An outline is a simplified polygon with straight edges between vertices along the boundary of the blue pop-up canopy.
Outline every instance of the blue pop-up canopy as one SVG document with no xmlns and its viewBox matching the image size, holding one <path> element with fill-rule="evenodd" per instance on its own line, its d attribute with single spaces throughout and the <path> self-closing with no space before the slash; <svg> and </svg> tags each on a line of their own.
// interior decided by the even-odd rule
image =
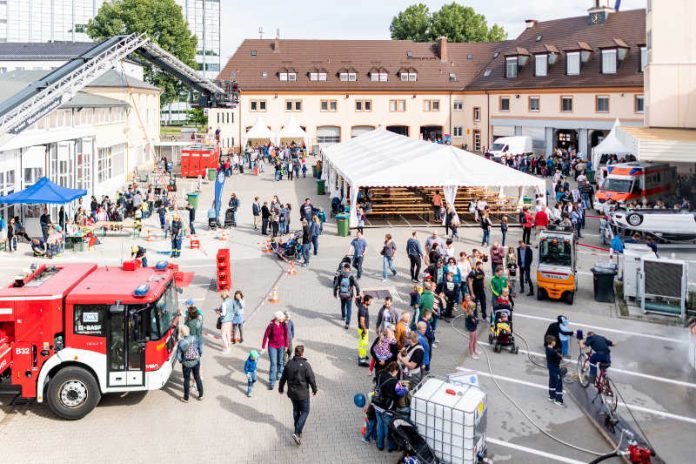
<svg viewBox="0 0 696 464">
<path fill-rule="evenodd" d="M 21 191 L 5 196 L 0 196 L 0 204 L 63 204 L 71 202 L 87 194 L 86 190 L 71 189 L 63 187 L 52 182 L 46 177 L 42 177 L 33 185 Z"/>
</svg>

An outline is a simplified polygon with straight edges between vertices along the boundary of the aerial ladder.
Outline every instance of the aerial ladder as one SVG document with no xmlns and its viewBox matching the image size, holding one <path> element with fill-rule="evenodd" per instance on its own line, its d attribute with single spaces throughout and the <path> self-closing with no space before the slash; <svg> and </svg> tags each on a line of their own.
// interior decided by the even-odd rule
<svg viewBox="0 0 696 464">
<path fill-rule="evenodd" d="M 135 34 L 114 36 L 96 45 L 86 52 L 47 74 L 7 100 L 0 102 L 0 145 L 34 124 L 53 110 L 71 99 L 81 90 L 95 80 L 117 66 L 132 54 L 136 53 L 159 68 L 179 79 L 199 94 L 204 106 L 233 108 L 238 102 L 238 92 L 229 92 L 231 88 L 237 89 L 236 85 L 232 87 L 228 85 L 221 86 L 206 78 L 154 43 L 144 34 Z"/>
</svg>

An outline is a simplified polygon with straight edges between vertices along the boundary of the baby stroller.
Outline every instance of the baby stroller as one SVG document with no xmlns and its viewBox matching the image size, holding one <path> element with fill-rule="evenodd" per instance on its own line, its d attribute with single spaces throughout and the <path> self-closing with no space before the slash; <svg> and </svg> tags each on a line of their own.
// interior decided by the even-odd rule
<svg viewBox="0 0 696 464">
<path fill-rule="evenodd" d="M 501 352 L 503 347 L 509 347 L 511 353 L 517 354 L 520 348 L 516 346 L 513 330 L 513 324 L 511 318 L 511 312 L 508 306 L 498 306 L 494 311 L 490 326 L 489 339 L 489 344 L 493 345 L 494 351 L 497 353 Z"/>
<path fill-rule="evenodd" d="M 397 445 L 403 452 L 403 458 L 400 462 L 407 464 L 438 464 L 440 461 L 425 440 L 419 433 L 415 425 L 409 420 L 403 417 L 395 416 L 389 425 L 389 432 L 392 438 Z"/>
<path fill-rule="evenodd" d="M 208 211 L 208 219 L 209 229 L 211 230 L 215 230 L 218 226 L 218 221 L 216 217 L 215 209 L 210 208 Z"/>
<path fill-rule="evenodd" d="M 289 260 L 295 260 L 301 256 L 302 246 L 299 241 L 302 234 L 301 230 L 293 233 L 291 237 L 287 241 L 283 242 L 282 240 L 274 241 L 270 245 L 280 259 Z"/>
<path fill-rule="evenodd" d="M 236 208 L 228 208 L 225 213 L 224 226 L 226 228 L 232 227 L 236 227 L 236 217 L 235 219 Z"/>
</svg>

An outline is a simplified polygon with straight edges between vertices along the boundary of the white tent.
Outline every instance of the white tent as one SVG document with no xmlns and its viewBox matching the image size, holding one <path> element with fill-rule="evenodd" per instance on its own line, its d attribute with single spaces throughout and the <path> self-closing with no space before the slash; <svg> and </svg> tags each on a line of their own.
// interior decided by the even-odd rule
<svg viewBox="0 0 696 464">
<path fill-rule="evenodd" d="M 294 116 L 290 116 L 290 118 L 288 122 L 283 128 L 278 135 L 278 143 L 289 142 L 293 141 L 296 143 L 304 142 L 305 146 L 309 148 L 309 139 L 304 129 L 299 125 Z"/>
<path fill-rule="evenodd" d="M 617 128 L 621 126 L 619 119 L 616 120 L 610 132 L 605 139 L 595 147 L 593 149 L 593 154 L 598 157 L 604 154 L 615 154 L 619 155 L 626 154 L 634 154 L 634 150 L 623 143 L 617 136 Z M 598 160 L 594 159 L 594 163 L 596 164 Z"/>
<path fill-rule="evenodd" d="M 537 193 L 546 192 L 545 181 L 455 147 L 412 139 L 380 128 L 342 143 L 324 147 L 324 177 L 328 180 L 331 196 L 336 195 L 335 185 L 339 177 L 351 186 L 351 226 L 355 226 L 357 219 L 355 208 L 357 201 L 357 193 L 360 187 L 443 187 L 446 201 L 454 204 L 457 188 L 477 186 L 495 188 L 515 187 L 521 197 L 522 188 L 531 188 Z"/>
<path fill-rule="evenodd" d="M 248 130 L 244 137 L 242 146 L 246 146 L 249 141 L 266 141 L 275 142 L 275 136 L 271 130 L 269 129 L 262 117 L 258 117 L 253 127 Z"/>
</svg>

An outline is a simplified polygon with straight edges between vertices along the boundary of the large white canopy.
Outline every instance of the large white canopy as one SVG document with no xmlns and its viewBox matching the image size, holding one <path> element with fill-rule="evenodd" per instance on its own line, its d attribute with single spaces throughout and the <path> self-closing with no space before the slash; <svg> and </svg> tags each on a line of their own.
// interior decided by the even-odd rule
<svg viewBox="0 0 696 464">
<path fill-rule="evenodd" d="M 258 117 L 253 127 L 248 130 L 244 137 L 243 146 L 246 146 L 247 142 L 251 140 L 268 141 L 272 142 L 275 141 L 275 137 L 272 131 L 268 127 L 262 117 Z"/>
<path fill-rule="evenodd" d="M 622 142 L 617 135 L 617 128 L 621 126 L 619 119 L 616 120 L 610 132 L 604 140 L 592 149 L 595 156 L 599 156 L 603 154 L 615 154 L 619 155 L 624 154 L 634 154 L 634 150 Z"/>
<path fill-rule="evenodd" d="M 305 146 L 309 148 L 309 139 L 304 129 L 299 125 L 294 116 L 290 116 L 290 118 L 288 122 L 283 128 L 278 135 L 278 142 L 282 143 L 284 141 L 304 142 Z"/>
<path fill-rule="evenodd" d="M 534 177 L 485 158 L 449 145 L 436 144 L 399 135 L 380 128 L 339 144 L 324 147 L 325 176 L 329 183 L 330 190 L 333 196 L 336 176 L 342 177 L 351 187 L 351 208 L 354 209 L 357 197 L 357 190 L 361 187 L 442 187 L 448 202 L 453 203 L 457 188 L 477 186 L 493 188 L 516 187 L 520 189 L 529 188 L 542 194 L 546 189 L 544 180 Z M 351 225 L 354 225 L 355 212 L 351 210 Z"/>
</svg>

